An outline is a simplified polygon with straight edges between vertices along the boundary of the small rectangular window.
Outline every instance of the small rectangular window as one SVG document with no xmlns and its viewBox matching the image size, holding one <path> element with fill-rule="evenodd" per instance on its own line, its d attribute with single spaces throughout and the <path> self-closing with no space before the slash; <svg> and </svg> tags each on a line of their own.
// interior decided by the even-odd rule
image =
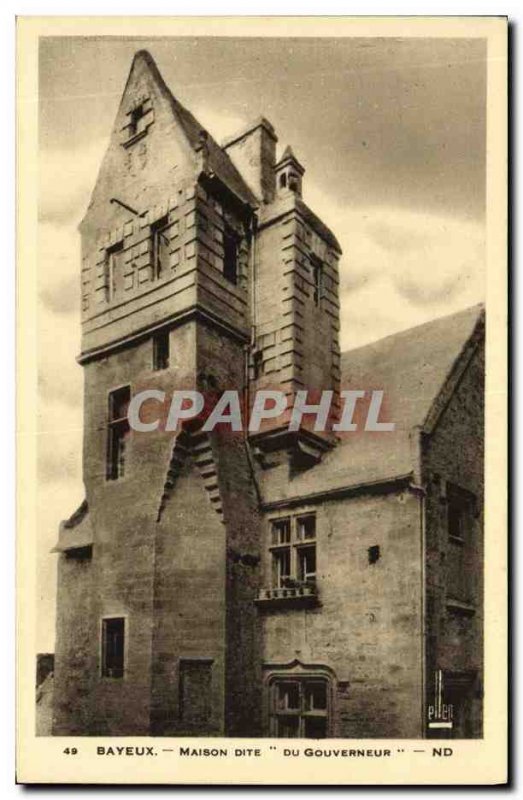
<svg viewBox="0 0 523 800">
<path fill-rule="evenodd" d="M 179 707 L 180 719 L 187 723 L 192 727 L 199 728 L 208 724 L 211 718 L 212 710 L 212 659 L 182 659 L 180 663 L 179 684 Z"/>
<path fill-rule="evenodd" d="M 169 331 L 163 331 L 154 335 L 153 340 L 153 369 L 157 371 L 166 369 L 169 367 L 170 345 Z"/>
<path fill-rule="evenodd" d="M 472 525 L 475 501 L 472 494 L 450 483 L 447 486 L 447 512 L 448 532 L 449 538 L 463 542 L 467 541 Z"/>
<path fill-rule="evenodd" d="M 169 226 L 167 214 L 151 225 L 152 264 L 154 278 L 161 278 L 167 271 L 169 264 L 170 241 L 168 233 Z"/>
<path fill-rule="evenodd" d="M 102 677 L 122 678 L 124 674 L 125 631 L 125 622 L 124 618 L 106 618 L 102 620 Z"/>
<path fill-rule="evenodd" d="M 311 256 L 311 262 L 313 277 L 313 297 L 315 305 L 319 308 L 323 294 L 323 262 L 315 256 Z"/>
<path fill-rule="evenodd" d="M 105 258 L 105 281 L 106 301 L 111 302 L 123 294 L 124 288 L 123 259 L 123 243 L 121 241 L 107 248 Z"/>
<path fill-rule="evenodd" d="M 138 104 L 129 114 L 129 137 L 132 137 L 142 132 L 143 128 L 143 122 L 145 114 L 144 104 Z"/>
<path fill-rule="evenodd" d="M 238 278 L 238 243 L 236 234 L 230 229 L 226 228 L 223 236 L 224 258 L 224 263 L 223 274 L 226 279 L 233 284 L 237 284 Z"/>
<path fill-rule="evenodd" d="M 368 563 L 371 565 L 377 563 L 380 557 L 380 545 L 374 545 L 368 548 Z"/>
<path fill-rule="evenodd" d="M 271 521 L 271 540 L 270 549 L 272 565 L 272 588 L 292 588 L 299 584 L 315 585 L 317 569 L 316 558 L 316 517 L 315 512 L 294 517 L 287 517 Z"/>
<path fill-rule="evenodd" d="M 128 420 L 128 408 L 130 401 L 130 386 L 126 386 L 110 393 L 109 400 L 108 438 L 107 455 L 107 465 L 106 476 L 107 480 L 116 480 L 123 477 L 125 469 L 125 450 L 130 431 Z"/>
</svg>

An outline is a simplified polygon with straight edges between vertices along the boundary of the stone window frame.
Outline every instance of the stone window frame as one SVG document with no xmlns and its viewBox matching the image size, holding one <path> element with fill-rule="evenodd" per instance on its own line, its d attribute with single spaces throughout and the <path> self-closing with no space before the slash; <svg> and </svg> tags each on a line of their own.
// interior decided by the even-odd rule
<svg viewBox="0 0 523 800">
<path fill-rule="evenodd" d="M 106 290 L 105 297 L 106 302 L 110 304 L 115 300 L 116 295 L 114 283 L 115 267 L 114 255 L 119 255 L 122 261 L 121 266 L 123 279 L 124 265 L 124 258 L 125 246 L 123 238 L 121 238 L 105 247 L 104 261 L 105 283 Z"/>
<path fill-rule="evenodd" d="M 213 717 L 213 695 L 215 679 L 214 674 L 214 669 L 215 659 L 211 657 L 201 656 L 181 656 L 178 660 L 178 717 L 181 723 L 185 723 L 188 727 L 195 726 L 196 728 L 200 725 L 211 725 Z M 188 716 L 184 701 L 184 675 L 189 673 L 186 667 L 204 667 L 208 668 L 210 681 L 210 692 L 208 700 L 209 704 L 208 715 L 204 720 L 195 720 Z"/>
<path fill-rule="evenodd" d="M 291 584 L 317 586 L 318 570 L 318 515 L 316 509 L 303 509 L 299 511 L 283 513 L 268 518 L 268 545 L 267 582 L 274 588 L 290 588 Z M 299 535 L 299 523 L 309 518 L 314 518 L 314 536 Z M 314 572 L 305 573 L 305 550 L 314 549 L 315 568 Z M 285 534 L 285 540 L 276 537 L 277 529 L 289 521 L 289 530 Z M 288 573 L 281 574 L 281 566 L 285 561 L 288 568 Z M 303 557 L 303 562 L 299 561 Z"/>
<path fill-rule="evenodd" d="M 465 546 L 470 543 L 470 537 L 473 527 L 473 521 L 476 516 L 477 502 L 476 496 L 471 492 L 452 482 L 447 481 L 445 489 L 447 512 L 447 529 L 449 541 Z M 451 531 L 451 521 L 450 517 L 452 509 L 458 509 L 460 513 L 460 523 L 463 527 L 458 536 Z"/>
<path fill-rule="evenodd" d="M 128 671 L 129 635 L 129 614 L 123 613 L 108 613 L 104 614 L 100 617 L 99 628 L 99 675 L 102 680 L 106 681 L 122 681 L 126 679 Z M 123 620 L 124 641 L 123 652 L 123 664 L 121 676 L 111 676 L 104 673 L 104 660 L 105 656 L 104 649 L 104 623 L 109 620 L 117 620 Z"/>
<path fill-rule="evenodd" d="M 122 143 L 123 147 L 128 148 L 147 135 L 149 128 L 154 121 L 154 114 L 152 102 L 149 95 L 142 95 L 134 100 L 126 112 L 126 121 L 122 128 Z M 139 127 L 133 118 L 138 109 L 142 109 L 142 113 L 139 118 L 138 122 L 144 121 Z"/>
<path fill-rule="evenodd" d="M 170 329 L 165 328 L 154 332 L 152 337 L 153 361 L 152 367 L 154 372 L 162 371 L 168 369 L 170 365 Z"/>
<path fill-rule="evenodd" d="M 309 253 L 309 260 L 311 265 L 312 279 L 312 284 L 313 290 L 312 295 L 314 303 L 317 308 L 321 308 L 323 302 L 321 302 L 325 295 L 325 262 L 315 253 Z"/>
<path fill-rule="evenodd" d="M 337 680 L 335 672 L 328 665 L 304 663 L 297 659 L 286 663 L 267 663 L 263 665 L 263 691 L 264 695 L 263 712 L 263 728 L 266 735 L 272 738 L 278 738 L 277 723 L 278 713 L 274 711 L 274 685 L 279 683 L 296 681 L 304 684 L 321 681 L 326 683 L 327 690 L 326 727 L 326 734 L 324 738 L 332 738 L 336 735 L 337 707 Z M 301 735 L 303 722 L 299 722 L 300 738 L 314 738 Z M 300 713 L 300 717 L 304 718 L 308 715 L 306 711 Z"/>
<path fill-rule="evenodd" d="M 125 389 L 129 389 L 129 403 L 132 398 L 132 387 L 130 383 L 125 383 L 117 386 L 112 387 L 107 391 L 106 404 L 107 411 L 106 430 L 106 464 L 105 477 L 106 483 L 110 482 L 123 481 L 128 473 L 125 469 L 121 474 L 118 469 L 116 475 L 114 475 L 114 441 L 116 438 L 116 433 L 120 433 L 129 440 L 131 432 L 127 416 L 118 418 L 112 418 L 112 413 L 111 404 L 115 395 Z"/>
<path fill-rule="evenodd" d="M 171 241 L 169 233 L 172 223 L 169 219 L 169 214 L 165 213 L 151 222 L 149 226 L 150 238 L 150 248 L 151 276 L 153 281 L 160 280 L 168 276 L 170 272 L 170 251 Z M 159 251 L 158 238 L 163 235 L 167 242 L 168 252 L 167 262 L 159 269 L 158 257 Z"/>
</svg>

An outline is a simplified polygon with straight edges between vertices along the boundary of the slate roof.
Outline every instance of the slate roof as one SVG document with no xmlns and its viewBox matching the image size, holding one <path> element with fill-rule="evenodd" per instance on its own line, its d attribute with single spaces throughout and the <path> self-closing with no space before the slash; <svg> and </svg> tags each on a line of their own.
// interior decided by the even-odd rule
<svg viewBox="0 0 523 800">
<path fill-rule="evenodd" d="M 479 305 L 387 337 L 362 347 L 344 352 L 341 361 L 341 389 L 365 390 L 380 389 L 384 391 L 381 420 L 395 422 L 395 432 L 366 432 L 362 430 L 342 434 L 338 446 L 323 457 L 321 463 L 303 472 L 289 475 L 287 467 L 277 467 L 259 473 L 260 490 L 266 504 L 363 484 L 377 483 L 408 476 L 416 467 L 416 441 L 413 430 L 424 425 L 434 404 L 448 380 L 459 366 L 461 355 L 474 334 L 481 327 L 484 317 L 483 306 Z M 362 400 L 363 421 L 356 413 L 353 420 L 363 428 L 368 404 Z"/>
</svg>

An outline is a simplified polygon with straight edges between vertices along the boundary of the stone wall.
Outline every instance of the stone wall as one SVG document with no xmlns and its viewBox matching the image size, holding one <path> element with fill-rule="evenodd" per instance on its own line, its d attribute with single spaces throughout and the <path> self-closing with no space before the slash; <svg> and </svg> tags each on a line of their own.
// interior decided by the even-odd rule
<svg viewBox="0 0 523 800">
<path fill-rule="evenodd" d="M 483 599 L 483 521 L 484 348 L 479 344 L 460 380 L 453 395 L 442 411 L 433 433 L 426 442 L 424 462 L 427 493 L 427 703 L 434 703 L 434 671 L 440 669 L 448 673 L 470 674 L 472 681 L 468 698 L 469 718 L 463 733 L 468 736 L 480 736 L 482 731 Z M 449 539 L 448 514 L 448 483 L 468 491 L 474 499 L 474 509 L 462 544 Z M 460 596 L 460 588 L 466 589 L 466 595 Z"/>
<path fill-rule="evenodd" d="M 263 612 L 263 663 L 271 665 L 266 674 L 285 674 L 284 665 L 298 659 L 302 664 L 328 668 L 333 671 L 334 707 L 332 735 L 351 738 L 372 737 L 418 737 L 422 727 L 421 554 L 419 499 L 408 492 L 367 495 L 279 512 L 275 517 L 315 510 L 317 517 L 317 580 L 320 604 L 312 609 L 287 609 L 283 600 L 281 607 Z M 380 549 L 379 561 L 370 565 L 368 549 L 376 544 Z M 264 585 L 270 585 L 270 562 L 266 548 L 264 567 Z M 269 516 L 266 527 L 267 543 L 269 535 Z"/>
</svg>

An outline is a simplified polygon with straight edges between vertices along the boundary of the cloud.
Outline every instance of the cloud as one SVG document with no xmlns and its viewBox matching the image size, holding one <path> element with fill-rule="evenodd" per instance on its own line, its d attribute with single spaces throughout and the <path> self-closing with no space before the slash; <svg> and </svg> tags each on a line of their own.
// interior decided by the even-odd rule
<svg viewBox="0 0 523 800">
<path fill-rule="evenodd" d="M 341 342 L 342 349 L 358 346 L 398 331 L 456 311 L 484 300 L 485 292 L 485 231 L 482 223 L 429 212 L 382 206 L 340 206 L 314 184 L 305 184 L 305 199 L 335 233 L 343 250 L 340 266 Z"/>
<path fill-rule="evenodd" d="M 39 221 L 56 224 L 78 224 L 87 207 L 101 161 L 108 144 L 108 137 L 96 139 L 82 148 L 65 149 L 42 148 L 39 157 Z"/>
<path fill-rule="evenodd" d="M 207 105 L 195 106 L 193 103 L 191 110 L 195 117 L 219 144 L 228 137 L 234 135 L 239 132 L 251 122 L 250 118 L 237 115 L 224 113 L 211 108 Z"/>
</svg>

